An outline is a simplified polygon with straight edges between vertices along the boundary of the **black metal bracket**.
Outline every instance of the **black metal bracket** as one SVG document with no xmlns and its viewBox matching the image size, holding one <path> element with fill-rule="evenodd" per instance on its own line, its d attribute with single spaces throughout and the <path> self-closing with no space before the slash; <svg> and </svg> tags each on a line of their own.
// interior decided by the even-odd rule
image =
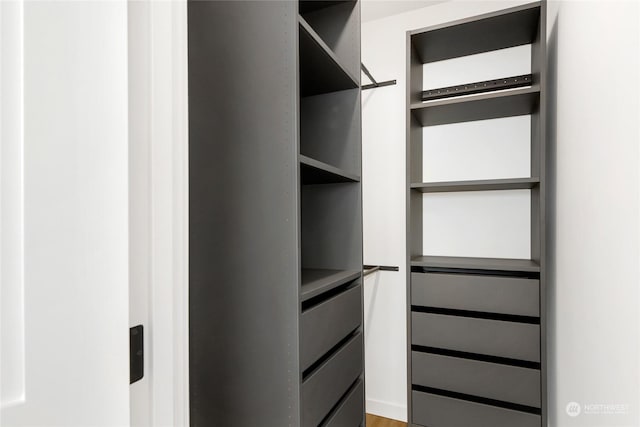
<svg viewBox="0 0 640 427">
<path fill-rule="evenodd" d="M 130 328 L 130 385 L 143 378 L 144 374 L 144 352 L 143 329 L 143 325 L 137 325 L 137 326 Z"/>
<path fill-rule="evenodd" d="M 371 84 L 363 85 L 361 86 L 361 90 L 365 90 L 370 89 L 382 87 L 394 85 L 396 84 L 396 80 L 390 80 L 381 82 L 377 82 L 373 77 L 369 71 L 364 64 L 361 63 L 361 68 L 364 73 L 369 79 L 372 83 Z"/>
<path fill-rule="evenodd" d="M 523 75 L 498 79 L 447 87 L 428 90 L 422 92 L 422 101 L 429 101 L 433 100 L 480 93 L 499 90 L 517 88 L 532 85 L 532 74 Z"/>
</svg>

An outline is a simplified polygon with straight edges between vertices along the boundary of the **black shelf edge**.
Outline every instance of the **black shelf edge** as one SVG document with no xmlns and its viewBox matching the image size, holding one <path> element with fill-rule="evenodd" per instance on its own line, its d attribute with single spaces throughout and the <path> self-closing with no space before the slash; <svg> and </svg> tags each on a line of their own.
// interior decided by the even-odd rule
<svg viewBox="0 0 640 427">
<path fill-rule="evenodd" d="M 411 259 L 411 266 L 456 269 L 468 269 L 490 271 L 540 272 L 540 265 L 533 260 L 525 259 L 491 258 L 461 257 L 437 256 L 413 256 Z"/>
<path fill-rule="evenodd" d="M 362 273 L 360 270 L 341 270 L 319 269 L 304 269 L 303 267 L 301 277 L 302 284 L 301 287 L 301 302 L 305 301 L 329 291 L 335 288 L 360 277 Z"/>
<path fill-rule="evenodd" d="M 317 160 L 303 155 L 299 155 L 299 159 L 301 167 L 301 180 L 303 185 L 314 184 L 342 183 L 347 182 L 360 182 L 360 177 L 354 174 L 349 173 L 341 169 Z"/>
<path fill-rule="evenodd" d="M 301 96 L 310 96 L 350 89 L 360 88 L 359 80 L 350 73 L 327 44 L 322 39 L 302 16 L 298 15 L 300 43 L 299 47 L 300 65 L 300 88 Z"/>
<path fill-rule="evenodd" d="M 411 111 L 418 120 L 422 126 L 430 126 L 446 124 L 524 115 L 532 114 L 538 109 L 540 88 L 538 84 L 524 88 L 510 89 L 449 98 L 411 104 Z"/>
<path fill-rule="evenodd" d="M 435 182 L 411 183 L 411 189 L 425 193 L 452 192 L 479 191 L 511 190 L 524 189 L 531 189 L 538 185 L 540 181 L 539 178 L 532 177 L 530 178 L 517 178 L 501 179 L 481 180 L 459 181 Z"/>
<path fill-rule="evenodd" d="M 500 90 L 510 89 L 531 86 L 533 81 L 533 74 L 521 75 L 501 78 L 446 87 L 424 90 L 421 97 L 422 101 L 429 101 L 439 99 L 444 99 L 459 96 L 490 92 Z"/>
<path fill-rule="evenodd" d="M 436 25 L 416 30 L 410 32 L 412 43 L 422 63 L 428 63 L 501 49 L 533 43 L 536 39 L 541 10 L 541 1 L 527 4 L 485 14 Z"/>
</svg>

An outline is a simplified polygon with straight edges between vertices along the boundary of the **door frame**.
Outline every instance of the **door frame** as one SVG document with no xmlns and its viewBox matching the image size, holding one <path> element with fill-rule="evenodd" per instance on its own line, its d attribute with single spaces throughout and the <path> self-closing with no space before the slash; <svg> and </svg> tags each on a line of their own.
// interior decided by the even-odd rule
<svg viewBox="0 0 640 427">
<path fill-rule="evenodd" d="M 130 190 L 131 263 L 130 268 L 130 327 L 140 321 L 145 327 L 145 378 L 131 388 L 131 426 L 189 426 L 188 231 L 188 163 L 187 0 L 156 1 L 152 0 L 129 0 L 129 48 Z"/>
</svg>

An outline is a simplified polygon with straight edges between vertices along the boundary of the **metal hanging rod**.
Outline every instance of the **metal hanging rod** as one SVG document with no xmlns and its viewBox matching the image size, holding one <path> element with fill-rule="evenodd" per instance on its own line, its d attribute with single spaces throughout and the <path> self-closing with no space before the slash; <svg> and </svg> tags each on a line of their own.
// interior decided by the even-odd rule
<svg viewBox="0 0 640 427">
<path fill-rule="evenodd" d="M 370 84 L 360 86 L 362 90 L 364 90 L 382 87 L 387 86 L 395 85 L 396 84 L 396 80 L 390 80 L 381 82 L 377 82 L 373 77 L 369 71 L 364 64 L 361 63 L 361 68 L 364 73 L 369 79 L 372 83 Z"/>
<path fill-rule="evenodd" d="M 395 266 L 383 266 L 375 265 L 377 266 L 371 265 L 363 265 L 363 276 L 366 276 L 373 273 L 377 271 L 399 271 L 399 267 Z"/>
</svg>

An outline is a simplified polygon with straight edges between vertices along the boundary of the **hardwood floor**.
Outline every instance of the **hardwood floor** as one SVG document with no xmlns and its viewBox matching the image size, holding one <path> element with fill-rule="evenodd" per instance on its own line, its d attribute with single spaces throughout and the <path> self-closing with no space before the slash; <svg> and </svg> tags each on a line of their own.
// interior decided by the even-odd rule
<svg viewBox="0 0 640 427">
<path fill-rule="evenodd" d="M 369 414 L 366 414 L 366 427 L 406 427 L 407 423 L 377 416 Z"/>
</svg>

